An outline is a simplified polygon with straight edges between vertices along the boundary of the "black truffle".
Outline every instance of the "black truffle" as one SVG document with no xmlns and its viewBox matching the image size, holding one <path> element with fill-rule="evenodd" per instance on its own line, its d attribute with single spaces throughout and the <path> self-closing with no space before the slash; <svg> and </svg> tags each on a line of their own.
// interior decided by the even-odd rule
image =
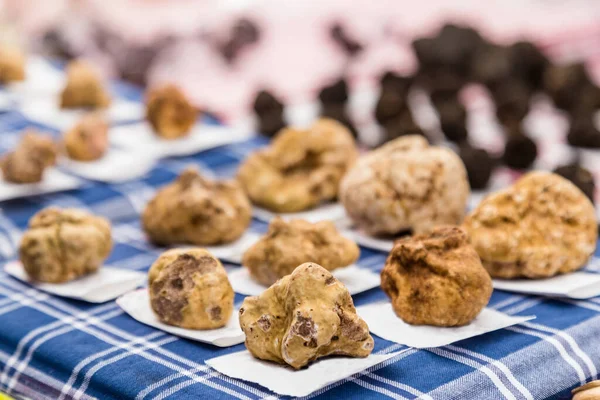
<svg viewBox="0 0 600 400">
<path fill-rule="evenodd" d="M 408 108 L 404 108 L 399 114 L 387 121 L 384 125 L 384 136 L 382 142 L 383 143 L 387 142 L 402 136 L 415 134 L 419 135 L 426 136 L 422 129 L 417 125 L 412 116 L 412 114 Z"/>
<path fill-rule="evenodd" d="M 567 179 L 577 186 L 593 203 L 594 201 L 595 184 L 593 176 L 589 171 L 578 164 L 574 163 L 558 167 L 553 172 Z"/>
<path fill-rule="evenodd" d="M 412 77 L 402 76 L 390 71 L 388 71 L 381 76 L 380 81 L 382 92 L 389 91 L 397 93 L 401 95 L 406 95 L 411 87 L 412 81 Z"/>
<path fill-rule="evenodd" d="M 328 104 L 323 106 L 321 112 L 321 116 L 333 119 L 339 122 L 348 128 L 354 137 L 354 138 L 358 138 L 358 132 L 356 128 L 352 122 L 346 110 L 346 106 L 342 104 Z"/>
<path fill-rule="evenodd" d="M 467 139 L 468 134 L 466 127 L 466 111 L 464 106 L 456 99 L 451 99 L 453 100 L 444 101 L 437 104 L 437 111 L 439 116 L 441 129 L 447 139 L 454 142 L 460 143 Z"/>
<path fill-rule="evenodd" d="M 267 137 L 272 137 L 276 135 L 280 130 L 286 126 L 282 113 L 267 113 L 259 116 L 258 126 L 259 133 Z"/>
<path fill-rule="evenodd" d="M 496 164 L 496 161 L 492 158 L 488 152 L 483 149 L 475 148 L 466 143 L 462 143 L 459 149 L 459 155 L 463 162 L 467 171 L 468 178 L 471 189 L 482 189 L 486 187 Z"/>
<path fill-rule="evenodd" d="M 536 89 L 540 89 L 542 87 L 544 71 L 550 63 L 543 53 L 532 43 L 528 41 L 518 41 L 510 46 L 509 51 L 513 66 L 513 76 L 519 78 Z"/>
<path fill-rule="evenodd" d="M 496 104 L 496 114 L 498 119 L 503 125 L 512 127 L 521 123 L 528 113 L 530 109 L 530 101 L 532 94 L 531 88 L 527 84 L 520 80 L 514 79 L 507 79 L 503 84 L 497 87 L 492 93 L 493 98 Z"/>
<path fill-rule="evenodd" d="M 232 41 L 236 43 L 240 47 L 242 47 L 253 44 L 259 41 L 260 37 L 260 30 L 257 24 L 251 20 L 246 18 L 242 18 L 236 21 L 232 29 Z"/>
<path fill-rule="evenodd" d="M 509 49 L 506 47 L 495 45 L 487 45 L 480 48 L 473 58 L 471 69 L 471 75 L 474 80 L 484 85 L 493 90 L 500 85 L 511 76 L 513 65 Z"/>
<path fill-rule="evenodd" d="M 504 153 L 502 157 L 503 163 L 509 167 L 515 169 L 526 169 L 532 166 L 537 156 L 537 146 L 535 142 L 518 130 L 509 134 L 509 137 L 506 143 Z"/>
<path fill-rule="evenodd" d="M 259 117 L 261 116 L 275 114 L 282 114 L 284 109 L 283 103 L 279 100 L 272 94 L 268 91 L 262 90 L 258 92 L 253 104 L 253 108 L 255 112 Z"/>
<path fill-rule="evenodd" d="M 544 74 L 543 85 L 544 89 L 552 99 L 556 107 L 566 110 L 570 110 L 576 108 L 580 97 L 580 91 L 585 87 L 592 84 L 589 78 L 584 64 L 580 63 L 566 65 L 554 65 L 547 67 Z"/>
<path fill-rule="evenodd" d="M 589 113 L 584 113 L 582 114 L 573 116 L 571 119 L 571 124 L 567 139 L 568 143 L 572 146 L 586 148 L 593 148 L 595 149 L 600 148 L 600 133 L 594 123 L 594 115 Z"/>
<path fill-rule="evenodd" d="M 355 56 L 363 50 L 363 45 L 356 40 L 349 36 L 344 27 L 341 24 L 337 23 L 332 26 L 330 30 L 330 34 L 335 43 L 337 43 L 348 56 L 353 57 Z"/>
<path fill-rule="evenodd" d="M 348 87 L 347 83 L 345 79 L 341 79 L 329 86 L 324 87 L 319 94 L 319 98 L 320 102 L 324 105 L 335 104 L 346 104 L 348 97 Z"/>
<path fill-rule="evenodd" d="M 397 116 L 408 106 L 405 98 L 402 94 L 395 91 L 386 90 L 382 92 L 375 108 L 375 119 L 382 125 L 391 119 Z"/>
</svg>

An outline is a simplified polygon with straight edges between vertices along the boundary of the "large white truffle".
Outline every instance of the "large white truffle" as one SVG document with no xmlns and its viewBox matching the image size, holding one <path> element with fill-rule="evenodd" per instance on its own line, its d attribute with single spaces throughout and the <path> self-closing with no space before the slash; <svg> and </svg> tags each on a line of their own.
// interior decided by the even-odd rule
<svg viewBox="0 0 600 400">
<path fill-rule="evenodd" d="M 399 138 L 363 156 L 342 180 L 340 188 L 340 198 L 344 205 L 348 214 L 357 227 L 373 235 L 392 235 L 405 230 L 411 229 L 416 233 L 428 231 L 438 225 L 459 224 L 463 219 L 470 190 L 464 165 L 458 156 L 452 150 L 440 147 L 429 146 L 425 138 L 414 135 Z"/>
</svg>

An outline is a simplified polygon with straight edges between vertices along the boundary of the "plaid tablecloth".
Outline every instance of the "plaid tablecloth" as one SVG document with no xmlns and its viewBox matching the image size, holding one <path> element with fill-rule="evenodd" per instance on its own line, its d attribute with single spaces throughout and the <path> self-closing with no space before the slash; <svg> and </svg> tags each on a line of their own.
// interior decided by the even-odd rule
<svg viewBox="0 0 600 400">
<path fill-rule="evenodd" d="M 28 286 L 0 271 L 0 391 L 24 395 L 34 399 L 135 399 L 192 398 L 215 399 L 234 398 L 247 399 L 280 397 L 257 385 L 229 378 L 208 367 L 203 361 L 213 357 L 243 350 L 243 344 L 228 348 L 219 348 L 179 338 L 139 323 L 124 313 L 113 301 L 98 305 L 55 297 Z M 375 353 L 401 352 L 390 360 L 312 394 L 316 398 L 475 399 L 552 399 L 569 398 L 571 389 L 597 377 L 600 366 L 600 298 L 576 301 L 517 295 L 495 290 L 490 307 L 512 315 L 537 315 L 536 320 L 440 348 L 417 350 L 375 337 Z M 140 228 L 139 213 L 156 188 L 170 181 L 188 164 L 195 164 L 219 177 L 232 176 L 241 160 L 252 150 L 264 144 L 264 139 L 256 139 L 207 151 L 192 157 L 163 160 L 143 179 L 116 185 L 87 182 L 83 189 L 0 203 L 0 259 L 2 263 L 16 258 L 19 238 L 29 219 L 35 212 L 49 205 L 81 207 L 109 218 L 113 224 L 114 249 L 106 265 L 115 267 L 146 271 L 162 250 L 147 244 Z M 8 149 L 14 142 L 18 131 L 31 124 L 16 111 L 0 114 L 0 147 Z M 386 254 L 363 248 L 359 266 L 377 271 L 382 268 Z M 386 298 L 379 288 L 353 296 L 356 306 Z M 125 97 L 136 98 L 139 94 L 134 90 L 119 86 L 119 90 Z M 586 270 L 600 272 L 600 259 L 594 258 Z M 254 220 L 251 229 L 265 232 L 266 224 Z M 243 296 L 236 295 L 236 302 L 240 302 Z"/>
</svg>

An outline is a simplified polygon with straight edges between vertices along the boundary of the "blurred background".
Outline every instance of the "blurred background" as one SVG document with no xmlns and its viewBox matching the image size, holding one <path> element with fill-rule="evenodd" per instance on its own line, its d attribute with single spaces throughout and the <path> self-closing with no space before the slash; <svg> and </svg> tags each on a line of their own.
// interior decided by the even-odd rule
<svg viewBox="0 0 600 400">
<path fill-rule="evenodd" d="M 414 38 L 434 34 L 444 23 L 451 22 L 474 27 L 488 40 L 501 44 L 507 44 L 523 38 L 534 41 L 552 61 L 566 62 L 585 59 L 593 77 L 597 80 L 600 58 L 600 3 L 596 0 L 510 0 L 491 2 L 472 0 L 438 0 L 416 1 L 394 0 L 314 1 L 249 0 L 2 0 L 0 4 L 3 40 L 21 41 L 31 51 L 62 58 L 84 57 L 90 59 L 109 76 L 118 77 L 140 84 L 152 83 L 163 80 L 176 81 L 198 105 L 230 120 L 237 119 L 247 113 L 257 90 L 265 87 L 274 89 L 287 102 L 299 103 L 316 97 L 318 89 L 344 75 L 352 88 L 374 87 L 384 70 L 413 73 L 418 65 L 410 44 Z M 354 40 L 360 48 L 348 49 L 330 31 L 336 26 L 342 29 L 342 39 Z"/>
</svg>

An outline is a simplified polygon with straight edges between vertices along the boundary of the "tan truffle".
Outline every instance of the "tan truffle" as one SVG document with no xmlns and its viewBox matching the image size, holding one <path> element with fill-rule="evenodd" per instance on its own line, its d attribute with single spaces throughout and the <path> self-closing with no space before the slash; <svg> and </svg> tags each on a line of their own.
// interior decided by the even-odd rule
<svg viewBox="0 0 600 400">
<path fill-rule="evenodd" d="M 0 46 L 0 83 L 9 83 L 25 80 L 25 56 L 21 50 L 15 47 L 9 46 Z"/>
<path fill-rule="evenodd" d="M 112 248 L 111 229 L 110 224 L 107 220 L 76 209 L 61 209 L 50 207 L 42 210 L 33 216 L 29 222 L 29 228 L 24 234 L 21 240 L 19 252 L 21 261 L 29 277 L 34 280 L 43 282 L 58 283 L 66 282 L 96 271 L 108 256 Z"/>
<path fill-rule="evenodd" d="M 108 107 L 110 103 L 110 96 L 103 84 L 99 75 L 92 65 L 85 61 L 77 60 L 68 64 L 67 69 L 67 83 L 61 94 L 60 103 L 60 107 L 69 109 L 74 108 L 82 108 L 99 109 Z"/>
<path fill-rule="evenodd" d="M 4 155 L 0 161 L 0 168 L 6 181 L 16 183 L 36 183 L 42 180 L 45 169 L 55 164 L 57 155 L 57 146 L 49 136 L 36 133 L 30 130 L 25 132 L 15 150 Z"/>
<path fill-rule="evenodd" d="M 238 177 L 245 190 L 253 203 L 277 212 L 296 212 L 312 208 L 324 202 L 336 199 L 340 180 L 358 156 L 354 140 L 349 130 L 336 121 L 329 119 L 322 119 L 314 123 L 307 131 L 289 128 L 280 131 L 269 147 L 252 154 L 244 161 L 239 170 Z"/>
<path fill-rule="evenodd" d="M 149 271 L 149 290 L 151 306 L 156 316 L 164 323 L 188 329 L 215 329 L 225 326 L 230 319 L 233 309 L 234 293 L 229 281 L 225 270 L 219 260 L 207 251 L 199 248 L 192 249 L 174 249 L 165 252 L 154 262 Z"/>
<path fill-rule="evenodd" d="M 573 396 L 572 400 L 596 400 L 600 399 L 600 380 L 596 380 L 588 383 L 580 387 L 573 390 L 572 392 Z"/>
<path fill-rule="evenodd" d="M 381 287 L 391 299 L 394 311 L 404 322 L 415 325 L 428 325 L 449 327 L 469 324 L 488 303 L 493 290 L 490 276 L 483 267 L 477 254 L 469 242 L 467 234 L 459 227 L 438 227 L 428 234 L 417 235 L 398 240 L 391 252 L 381 273 Z"/>
<path fill-rule="evenodd" d="M 544 278 L 577 270 L 583 267 L 595 250 L 598 236 L 595 208 L 585 194 L 569 181 L 555 174 L 547 172 L 532 172 L 525 175 L 510 187 L 487 196 L 465 220 L 464 227 L 470 235 L 473 245 L 481 258 L 484 266 L 493 277 L 510 279 L 523 277 L 530 278 Z"/>
<path fill-rule="evenodd" d="M 314 262 L 331 271 L 337 268 L 348 266 L 358 259 L 360 251 L 357 245 L 352 241 L 340 235 L 333 223 L 329 221 L 318 222 L 314 224 L 303 220 L 294 220 L 287 222 L 280 218 L 275 218 L 270 224 L 267 234 L 245 252 L 242 262 L 244 266 L 248 268 L 252 277 L 264 286 L 269 286 L 279 279 L 292 273 L 297 266 L 305 262 Z"/>
<path fill-rule="evenodd" d="M 208 245 L 232 242 L 240 237 L 250 224 L 251 218 L 251 206 L 244 192 L 235 181 L 214 181 L 203 178 L 194 168 L 188 168 L 175 181 L 159 190 L 155 196 L 147 205 L 142 215 L 142 224 L 145 232 L 153 242 L 163 245 L 181 243 L 189 243 L 199 245 Z"/>
<path fill-rule="evenodd" d="M 470 190 L 464 165 L 459 157 L 451 150 L 439 147 L 429 146 L 426 139 L 416 134 L 399 138 L 361 157 L 354 167 L 347 173 L 340 185 L 340 198 L 349 216 L 357 227 L 372 235 L 392 235 L 410 229 L 416 233 L 426 232 L 438 225 L 459 224 L 463 219 Z"/>
<path fill-rule="evenodd" d="M 156 134 L 166 139 L 176 139 L 185 136 L 189 134 L 198 116 L 198 111 L 190 102 L 179 88 L 174 85 L 168 84 L 151 89 L 147 95 L 146 104 L 146 118 L 153 128 Z"/>
<path fill-rule="evenodd" d="M 366 357 L 372 352 L 374 343 L 367 325 L 357 314 L 348 290 L 328 271 L 315 263 L 306 263 L 297 267 L 292 274 L 281 279 L 260 295 L 246 298 L 239 312 L 240 325 L 246 336 L 246 347 L 254 357 L 289 365 L 296 369 L 300 368 L 319 358 L 334 354 L 355 357 Z"/>
<path fill-rule="evenodd" d="M 64 148 L 69 158 L 80 161 L 93 161 L 101 158 L 105 153 L 108 147 L 108 124 L 104 118 L 98 114 L 90 114 L 85 116 L 72 128 L 66 132 L 63 137 Z"/>
</svg>

